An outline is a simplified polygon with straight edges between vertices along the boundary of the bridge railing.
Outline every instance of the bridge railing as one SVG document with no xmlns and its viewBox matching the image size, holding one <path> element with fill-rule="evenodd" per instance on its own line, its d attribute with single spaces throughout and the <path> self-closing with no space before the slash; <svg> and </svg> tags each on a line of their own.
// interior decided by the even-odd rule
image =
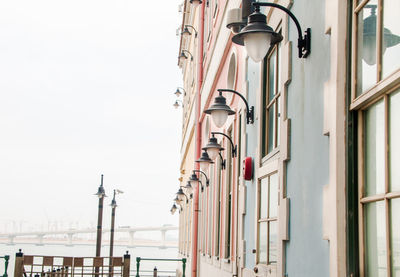
<svg viewBox="0 0 400 277">
<path fill-rule="evenodd" d="M 9 263 L 9 260 L 10 256 L 8 255 L 4 255 L 6 256 L 0 256 L 0 259 L 4 259 L 4 266 L 5 270 L 3 275 L 1 276 L 4 277 L 8 277 L 7 271 Z"/>
<path fill-rule="evenodd" d="M 171 271 L 160 271 L 156 268 L 153 269 L 155 270 L 150 272 L 153 274 L 149 274 L 149 271 L 141 271 L 140 269 L 140 265 L 141 261 L 157 261 L 182 262 L 182 277 L 185 277 L 186 262 L 186 258 L 178 259 L 162 259 L 150 258 L 146 258 L 136 257 L 136 273 L 135 277 L 153 276 L 155 277 L 159 276 L 163 276 L 163 274 L 172 273 Z M 170 276 L 172 275 L 167 275 Z"/>
<path fill-rule="evenodd" d="M 129 277 L 130 269 L 130 255 L 127 254 L 122 257 L 74 257 L 25 255 L 20 251 L 16 256 L 14 273 L 14 277 L 85 277 L 90 276 L 101 277 L 105 276 L 110 277 Z"/>
</svg>

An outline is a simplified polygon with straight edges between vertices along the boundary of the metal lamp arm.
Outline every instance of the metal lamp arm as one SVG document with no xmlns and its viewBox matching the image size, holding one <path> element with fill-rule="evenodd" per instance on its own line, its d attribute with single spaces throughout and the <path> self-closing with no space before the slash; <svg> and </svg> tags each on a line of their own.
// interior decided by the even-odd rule
<svg viewBox="0 0 400 277">
<path fill-rule="evenodd" d="M 197 33 L 198 34 L 196 29 L 191 25 L 185 25 L 185 27 L 189 27 L 193 29 L 195 33 L 195 39 L 197 37 Z"/>
<path fill-rule="evenodd" d="M 237 148 L 234 144 L 232 140 L 229 136 L 224 133 L 220 132 L 211 132 L 212 135 L 219 134 L 224 136 L 230 141 L 232 148 L 232 156 L 235 157 L 236 157 Z"/>
<path fill-rule="evenodd" d="M 187 50 L 183 49 L 182 52 L 185 53 L 185 52 L 189 54 L 191 58 L 191 61 L 193 61 L 193 55 Z"/>
<path fill-rule="evenodd" d="M 244 102 L 246 106 L 247 116 L 246 115 L 247 123 L 249 124 L 254 122 L 254 106 L 250 107 L 246 99 L 243 95 L 236 91 L 231 89 L 217 89 L 220 93 L 223 92 L 229 92 L 238 95 Z"/>
<path fill-rule="evenodd" d="M 197 172 L 201 173 L 205 176 L 206 180 L 206 185 L 208 186 L 209 185 L 209 181 L 208 177 L 203 171 L 199 170 L 193 170 L 193 172 Z M 199 181 L 200 183 L 200 180 Z"/>
<path fill-rule="evenodd" d="M 310 51 L 310 39 L 311 29 L 307 27 L 304 38 L 303 39 L 303 35 L 301 27 L 297 19 L 293 13 L 288 9 L 280 5 L 275 3 L 257 2 L 253 2 L 252 5 L 255 6 L 255 10 L 259 12 L 260 12 L 260 6 L 265 6 L 277 8 L 283 11 L 289 15 L 291 17 L 295 24 L 298 32 L 298 36 L 299 36 L 298 40 L 299 58 L 303 57 L 307 57 Z M 303 47 L 304 49 L 304 54 L 303 51 Z"/>
<path fill-rule="evenodd" d="M 178 89 L 182 89 L 185 94 L 186 94 L 186 90 L 182 87 L 177 87 Z"/>
<path fill-rule="evenodd" d="M 221 159 L 221 167 L 223 171 L 226 167 L 226 162 L 225 164 L 226 161 L 222 156 L 221 152 L 219 152 L 219 155 Z"/>
</svg>

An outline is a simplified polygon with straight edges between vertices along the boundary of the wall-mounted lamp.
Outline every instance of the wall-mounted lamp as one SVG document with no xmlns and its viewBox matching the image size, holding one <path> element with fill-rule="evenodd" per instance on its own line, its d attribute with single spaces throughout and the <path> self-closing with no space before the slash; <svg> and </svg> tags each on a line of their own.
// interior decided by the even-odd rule
<svg viewBox="0 0 400 277">
<path fill-rule="evenodd" d="M 178 199 L 181 204 L 185 199 L 186 197 L 186 203 L 190 202 L 189 201 L 189 199 L 183 191 L 182 187 L 181 189 L 180 187 L 178 191 L 176 194 Z"/>
<path fill-rule="evenodd" d="M 188 180 L 187 183 L 184 187 L 189 195 L 192 195 L 193 191 L 193 188 L 190 182 Z"/>
<path fill-rule="evenodd" d="M 177 87 L 176 91 L 173 93 L 177 96 L 175 97 L 180 97 L 182 94 L 181 89 L 184 93 L 185 96 L 186 94 L 186 90 L 182 87 Z"/>
<path fill-rule="evenodd" d="M 174 204 L 173 204 L 170 210 L 171 214 L 174 215 L 177 209 L 178 209 L 176 205 Z"/>
<path fill-rule="evenodd" d="M 207 152 L 207 150 L 204 150 L 201 155 L 201 156 L 196 162 L 200 164 L 200 168 L 202 171 L 206 171 L 207 170 L 209 165 L 215 163 L 210 158 Z"/>
<path fill-rule="evenodd" d="M 188 53 L 190 56 L 191 61 L 193 61 L 193 56 L 190 52 L 186 50 L 182 50 L 178 58 L 180 63 L 183 63 L 186 59 L 187 61 L 188 57 L 185 53 Z"/>
<path fill-rule="evenodd" d="M 173 201 L 178 205 L 181 205 L 181 201 L 179 200 L 178 196 L 176 196 Z"/>
<path fill-rule="evenodd" d="M 252 5 L 255 6 L 255 12 L 249 15 L 248 19 L 248 23 L 237 35 L 233 36 L 232 41 L 237 44 L 245 46 L 248 54 L 255 62 L 261 62 L 271 47 L 280 42 L 283 38 L 281 34 L 277 33 L 269 26 L 267 24 L 266 16 L 260 12 L 260 6 L 267 6 L 277 8 L 288 14 L 294 22 L 298 31 L 298 48 L 299 58 L 305 58 L 310 54 L 311 48 L 311 29 L 307 28 L 303 37 L 300 25 L 297 19 L 291 11 L 284 7 L 275 3 L 253 2 Z"/>
<path fill-rule="evenodd" d="M 195 38 L 197 38 L 197 30 L 191 25 L 185 25 L 183 31 L 182 30 L 181 34 L 183 37 L 188 37 L 192 34 L 191 33 L 188 28 L 194 29 L 193 30 L 195 34 Z"/>
<path fill-rule="evenodd" d="M 254 106 L 250 107 L 246 99 L 243 95 L 236 91 L 231 89 L 217 89 L 219 95 L 214 100 L 214 104 L 210 106 L 210 108 L 204 111 L 206 114 L 210 114 L 212 118 L 215 125 L 220 128 L 225 124 L 227 119 L 229 115 L 236 114 L 226 103 L 226 98 L 222 94 L 222 92 L 229 92 L 238 95 L 244 102 L 246 106 L 246 116 L 247 124 L 251 124 L 254 123 Z"/>
<path fill-rule="evenodd" d="M 179 105 L 180 106 L 184 107 L 184 105 L 182 101 L 178 99 L 177 99 L 173 105 L 174 108 L 177 109 L 178 109 Z M 180 101 L 181 105 L 179 103 Z"/>
<path fill-rule="evenodd" d="M 190 3 L 194 6 L 196 7 L 197 6 L 201 4 L 202 4 L 202 0 L 190 0 Z"/>
<path fill-rule="evenodd" d="M 193 187 L 197 186 L 199 183 L 201 186 L 201 187 L 202 192 L 204 188 L 200 179 L 197 177 L 196 172 L 198 172 L 204 175 L 206 179 L 206 186 L 209 186 L 209 181 L 208 177 L 203 171 L 199 170 L 193 170 L 193 172 L 188 181 L 191 185 Z"/>
<path fill-rule="evenodd" d="M 207 145 L 202 148 L 202 149 L 207 151 L 208 155 L 209 156 L 211 160 L 215 160 L 219 153 L 225 149 L 218 143 L 217 138 L 216 139 L 213 133 L 212 136 L 213 137 L 210 137 Z"/>
<path fill-rule="evenodd" d="M 228 139 L 231 144 L 232 152 L 232 157 L 236 157 L 237 155 L 237 145 L 234 145 L 233 140 L 229 136 L 224 133 L 220 132 L 211 132 L 212 136 L 213 135 L 217 134 L 222 135 Z"/>
</svg>

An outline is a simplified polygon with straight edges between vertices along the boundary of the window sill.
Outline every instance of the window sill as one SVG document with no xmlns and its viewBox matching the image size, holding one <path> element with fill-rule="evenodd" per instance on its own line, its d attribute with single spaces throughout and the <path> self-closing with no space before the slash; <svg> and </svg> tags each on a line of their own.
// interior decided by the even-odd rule
<svg viewBox="0 0 400 277">
<path fill-rule="evenodd" d="M 271 160 L 273 160 L 277 158 L 277 154 L 280 152 L 280 148 L 279 146 L 274 149 L 268 154 L 261 159 L 261 165 L 262 165 L 267 162 Z"/>
</svg>

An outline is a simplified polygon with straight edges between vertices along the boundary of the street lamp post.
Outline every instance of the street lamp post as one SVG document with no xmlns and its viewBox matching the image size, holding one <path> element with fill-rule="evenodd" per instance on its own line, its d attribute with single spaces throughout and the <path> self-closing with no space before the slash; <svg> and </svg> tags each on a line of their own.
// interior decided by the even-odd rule
<svg viewBox="0 0 400 277">
<path fill-rule="evenodd" d="M 97 232 L 96 251 L 96 257 L 100 257 L 101 247 L 102 226 L 103 208 L 103 204 L 105 195 L 105 191 L 103 185 L 103 173 L 101 176 L 101 183 L 98 189 L 98 192 L 94 195 L 98 196 L 99 200 L 98 205 L 98 217 Z"/>
<path fill-rule="evenodd" d="M 109 276 L 111 277 L 112 275 L 113 270 L 112 265 L 113 253 L 114 239 L 114 235 L 115 217 L 115 212 L 117 205 L 115 198 L 116 194 L 123 193 L 122 191 L 115 189 L 114 188 L 113 197 L 113 198 L 111 202 L 112 211 L 111 216 L 111 221 L 110 240 L 110 250 L 109 254 L 110 258 L 109 263 Z"/>
</svg>

